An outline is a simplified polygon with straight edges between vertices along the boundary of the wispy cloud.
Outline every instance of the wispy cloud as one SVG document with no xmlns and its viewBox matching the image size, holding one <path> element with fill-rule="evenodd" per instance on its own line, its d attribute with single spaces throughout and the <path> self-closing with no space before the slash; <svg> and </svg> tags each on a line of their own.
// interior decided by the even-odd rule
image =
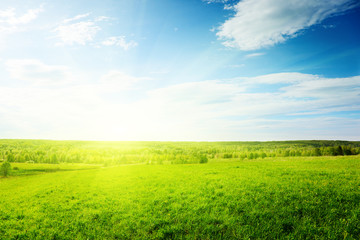
<svg viewBox="0 0 360 240">
<path fill-rule="evenodd" d="M 43 11 L 43 7 L 41 5 L 41 7 L 34 9 L 28 9 L 25 14 L 18 16 L 16 15 L 15 8 L 9 8 L 5 10 L 0 11 L 0 23 L 5 23 L 11 25 L 27 24 L 28 23 L 35 19 L 36 19 L 39 14 L 39 13 Z"/>
<path fill-rule="evenodd" d="M 110 17 L 104 16 L 98 16 L 100 17 L 96 17 L 95 20 L 96 22 L 107 21 L 111 19 Z"/>
<path fill-rule="evenodd" d="M 234 2 L 238 2 L 235 0 L 203 0 L 201 1 L 208 3 L 206 4 L 210 4 L 219 3 L 224 4 L 224 9 L 227 10 L 231 10 L 235 7 L 233 6 Z"/>
<path fill-rule="evenodd" d="M 281 74 L 273 74 L 229 82 L 209 81 L 194 83 L 187 83 L 166 88 L 152 92 L 157 96 L 167 103 L 175 102 L 179 103 L 184 102 L 188 102 L 183 106 L 199 106 L 210 103 L 216 103 L 211 105 L 214 111 L 212 113 L 220 117 L 233 116 L 235 115 L 245 117 L 262 117 L 269 116 L 286 115 L 298 113 L 310 113 L 322 110 L 328 112 L 336 112 L 342 106 L 341 111 L 350 110 L 360 110 L 360 101 L 358 97 L 360 94 L 360 76 L 347 78 L 324 78 L 314 75 L 295 73 L 283 73 Z M 284 85 L 276 90 L 267 91 L 268 87 L 265 84 L 269 86 L 281 83 Z"/>
<path fill-rule="evenodd" d="M 19 31 L 21 30 L 21 26 L 23 26 L 29 23 L 37 18 L 40 13 L 44 10 L 42 5 L 38 8 L 32 9 L 28 9 L 23 15 L 16 14 L 16 9 L 14 8 L 9 8 L 5 10 L 0 10 L 0 34 L 8 34 Z"/>
<path fill-rule="evenodd" d="M 206 4 L 217 3 L 226 3 L 230 1 L 231 0 L 203 0 L 201 1 L 208 3 Z"/>
<path fill-rule="evenodd" d="M 259 53 L 253 53 L 245 55 L 245 58 L 251 58 L 261 56 L 266 54 L 262 52 L 257 52 Z"/>
<path fill-rule="evenodd" d="M 108 38 L 103 41 L 102 40 L 102 45 L 107 46 L 118 46 L 124 49 L 124 50 L 128 50 L 128 49 L 136 47 L 138 44 L 137 42 L 133 41 L 132 40 L 127 42 L 125 36 L 113 36 Z"/>
<path fill-rule="evenodd" d="M 273 74 L 244 79 L 237 79 L 226 81 L 209 81 L 193 83 L 186 83 L 156 90 L 150 92 L 150 97 L 147 102 L 158 107 L 157 115 L 159 119 L 167 119 L 163 126 L 170 122 L 180 128 L 186 126 L 191 130 L 187 131 L 185 127 L 182 131 L 196 138 L 195 134 L 190 134 L 196 132 L 198 136 L 208 136 L 201 139 L 217 139 L 228 140 L 251 139 L 256 140 L 310 138 L 340 138 L 344 136 L 354 136 L 358 138 L 360 134 L 354 134 L 354 130 L 360 126 L 360 120 L 349 119 L 337 116 L 338 113 L 349 111 L 360 112 L 360 76 L 345 78 L 324 78 L 319 76 L 299 73 L 282 73 L 280 74 Z M 329 126 L 334 127 L 338 124 L 338 129 L 324 127 Z M 196 128 L 207 129 L 203 131 L 196 130 Z"/>
<path fill-rule="evenodd" d="M 89 16 L 90 16 L 91 13 L 87 13 L 83 14 L 80 14 L 72 18 L 65 19 L 63 22 L 66 23 L 72 22 L 77 20 L 85 18 Z"/>
<path fill-rule="evenodd" d="M 127 42 L 125 36 L 114 36 L 108 37 L 102 40 L 97 37 L 98 33 L 102 30 L 101 23 L 102 22 L 110 20 L 112 18 L 105 16 L 91 17 L 91 12 L 88 13 L 80 14 L 68 19 L 63 20 L 63 22 L 53 30 L 57 37 L 60 41 L 55 44 L 59 46 L 68 45 L 86 45 L 90 43 L 95 47 L 106 46 L 111 46 L 120 47 L 126 50 L 136 47 L 138 43 L 132 40 Z"/>
<path fill-rule="evenodd" d="M 242 50 L 254 50 L 275 45 L 283 42 L 290 38 L 296 37 L 302 30 L 319 23 L 328 18 L 337 14 L 341 14 L 348 10 L 360 5 L 358 1 L 352 0 L 336 0 L 324 1 L 302 0 L 243 0 L 234 5 L 235 15 L 226 20 L 218 29 L 217 36 L 222 40 L 224 45 L 230 47 L 238 48 Z"/>
</svg>

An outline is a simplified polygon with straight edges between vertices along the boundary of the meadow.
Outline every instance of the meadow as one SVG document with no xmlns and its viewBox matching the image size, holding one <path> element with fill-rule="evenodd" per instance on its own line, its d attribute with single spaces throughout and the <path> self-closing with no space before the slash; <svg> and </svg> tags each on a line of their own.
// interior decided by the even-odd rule
<svg viewBox="0 0 360 240">
<path fill-rule="evenodd" d="M 10 152 L 14 156 L 28 154 L 27 162 L 10 162 L 12 168 L 9 177 L 0 177 L 0 239 L 360 239 L 360 156 L 355 154 L 358 149 L 358 142 L 326 142 L 214 143 L 166 143 L 144 142 L 114 143 L 38 141 L 22 140 L 3 140 L 2 147 L 3 160 Z M 81 156 L 104 153 L 103 161 L 80 159 L 77 164 L 64 161 L 71 152 L 76 152 Z M 49 152 L 44 151 L 43 160 L 55 153 L 64 154 L 56 156 L 57 164 L 35 162 L 35 154 L 40 152 L 47 147 Z M 343 155 L 313 156 L 319 149 L 321 154 L 332 147 L 337 152 L 340 145 Z M 136 155 L 142 156 L 144 160 L 134 161 Z M 156 156 L 163 156 L 162 161 L 157 161 Z M 117 163 L 118 157 L 127 161 Z M 345 156 L 346 149 L 353 152 Z M 306 156 L 296 156 L 296 152 L 300 153 Z M 114 159 L 109 157 L 116 152 Z"/>
</svg>

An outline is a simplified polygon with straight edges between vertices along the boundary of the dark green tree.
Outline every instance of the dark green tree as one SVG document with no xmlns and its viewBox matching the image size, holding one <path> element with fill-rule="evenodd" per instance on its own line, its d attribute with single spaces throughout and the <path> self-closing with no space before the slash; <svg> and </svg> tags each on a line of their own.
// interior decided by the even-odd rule
<svg viewBox="0 0 360 240">
<path fill-rule="evenodd" d="M 315 148 L 314 151 L 314 156 L 321 156 L 322 155 L 320 149 L 319 148 Z"/>
<path fill-rule="evenodd" d="M 199 158 L 199 163 L 207 163 L 208 161 L 208 159 L 206 155 L 200 155 Z"/>
<path fill-rule="evenodd" d="M 13 153 L 11 152 L 10 151 L 7 155 L 7 161 L 10 162 L 14 162 L 15 159 Z"/>
<path fill-rule="evenodd" d="M 9 175 L 11 168 L 11 166 L 9 162 L 7 161 L 6 161 L 3 163 L 2 164 L 0 168 L 0 174 L 5 177 L 7 177 Z"/>
<path fill-rule="evenodd" d="M 343 150 L 341 146 L 339 146 L 335 148 L 335 154 L 338 155 L 344 155 Z"/>
</svg>

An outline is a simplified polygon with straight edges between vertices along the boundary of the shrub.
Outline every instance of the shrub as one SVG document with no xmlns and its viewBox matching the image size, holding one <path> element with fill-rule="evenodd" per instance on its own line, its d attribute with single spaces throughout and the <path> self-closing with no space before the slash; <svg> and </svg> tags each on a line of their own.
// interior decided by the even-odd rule
<svg viewBox="0 0 360 240">
<path fill-rule="evenodd" d="M 9 162 L 7 161 L 6 161 L 3 163 L 2 164 L 0 168 L 0 174 L 5 177 L 7 177 L 9 175 L 11 168 L 11 166 Z"/>
<path fill-rule="evenodd" d="M 199 163 L 207 163 L 208 161 L 208 159 L 206 155 L 201 155 L 199 159 Z"/>
</svg>

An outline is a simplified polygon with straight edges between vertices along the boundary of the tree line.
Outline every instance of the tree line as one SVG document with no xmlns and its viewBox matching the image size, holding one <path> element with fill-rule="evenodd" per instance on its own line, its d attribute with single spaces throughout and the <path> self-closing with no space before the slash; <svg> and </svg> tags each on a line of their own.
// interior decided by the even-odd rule
<svg viewBox="0 0 360 240">
<path fill-rule="evenodd" d="M 355 155 L 360 154 L 360 142 L 340 141 L 285 141 L 263 142 L 106 142 L 84 141 L 61 141 L 39 140 L 0 140 L 0 161 L 17 162 L 42 163 L 79 163 L 112 165 L 140 163 L 157 164 L 170 163 L 174 164 L 193 163 L 206 163 L 210 159 L 220 160 L 223 159 L 253 159 L 275 157 L 308 156 L 326 156 Z"/>
</svg>

